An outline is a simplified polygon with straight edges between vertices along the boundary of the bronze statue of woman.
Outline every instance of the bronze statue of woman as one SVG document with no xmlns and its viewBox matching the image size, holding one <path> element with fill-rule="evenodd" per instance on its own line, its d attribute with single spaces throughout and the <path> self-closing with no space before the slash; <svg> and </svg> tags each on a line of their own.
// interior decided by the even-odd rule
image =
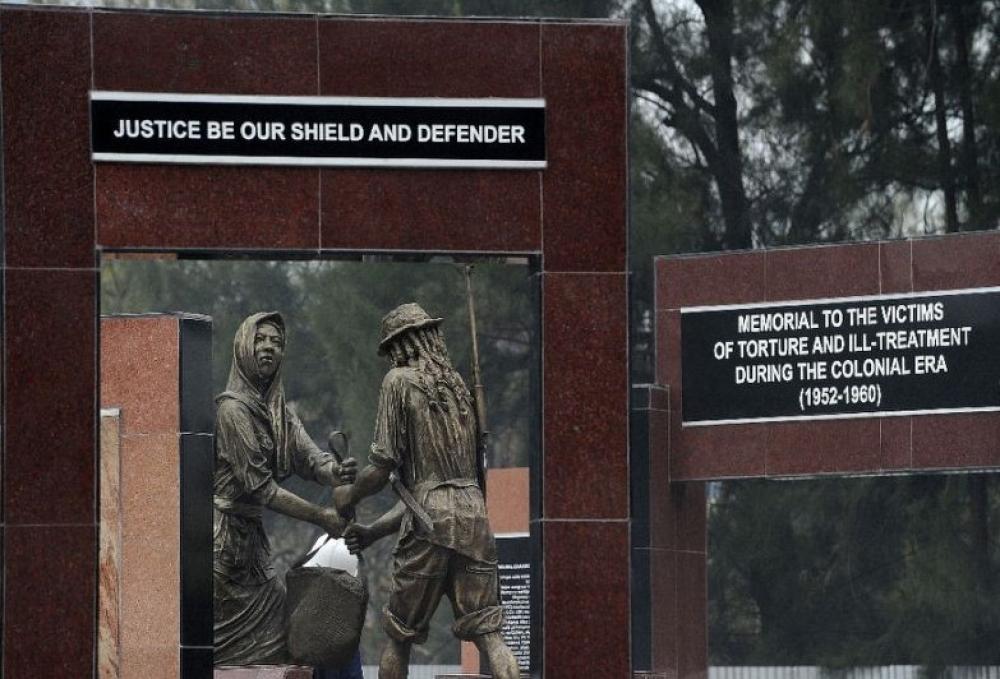
<svg viewBox="0 0 1000 679">
<path fill-rule="evenodd" d="M 333 456 L 320 450 L 308 435 L 298 417 L 286 405 L 281 376 L 286 336 L 285 322 L 277 312 L 253 314 L 242 322 L 234 337 L 232 363 L 226 390 L 216 399 L 214 501 L 214 664 L 219 665 L 274 664 L 286 662 L 284 610 L 285 586 L 271 564 L 270 545 L 262 523 L 263 507 L 315 524 L 336 537 L 343 531 L 344 521 L 334 509 L 318 506 L 280 487 L 277 483 L 293 474 L 332 487 L 354 481 L 357 463 L 351 458 L 338 465 Z"/>
</svg>

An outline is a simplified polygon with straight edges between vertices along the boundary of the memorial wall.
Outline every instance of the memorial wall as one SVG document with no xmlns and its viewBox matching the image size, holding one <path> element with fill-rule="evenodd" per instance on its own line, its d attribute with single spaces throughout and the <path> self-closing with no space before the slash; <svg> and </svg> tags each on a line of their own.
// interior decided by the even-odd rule
<svg viewBox="0 0 1000 679">
<path fill-rule="evenodd" d="M 3 98 L 4 255 L 3 676 L 96 676 L 98 669 L 99 448 L 98 265 L 104 255 L 161 259 L 349 260 L 504 261 L 512 257 L 531 266 L 541 338 L 535 391 L 542 432 L 532 461 L 529 525 L 536 635 L 534 671 L 552 676 L 625 676 L 629 673 L 627 268 L 626 261 L 626 38 L 622 22 L 401 20 L 366 18 L 198 14 L 8 6 L 0 8 Z M 183 624 L 174 656 L 183 677 L 205 677 L 212 671 L 203 639 L 187 644 Z M 604 545 L 608 566 L 599 573 L 575 556 L 594 544 Z M 582 448 L 598 448 L 603 455 L 578 459 Z M 119 429 L 128 432 L 129 414 L 121 407 Z M 129 533 L 121 532 L 121 554 L 129 555 Z M 120 647 L 119 668 L 129 667 L 127 650 Z"/>
<path fill-rule="evenodd" d="M 712 531 L 733 482 L 914 478 L 911 495 L 953 493 L 967 478 L 968 502 L 953 512 L 968 530 L 930 541 L 945 575 L 965 568 L 981 589 L 952 589 L 962 601 L 991 601 L 994 580 L 996 511 L 985 479 L 1000 468 L 1000 238 L 996 231 L 907 237 L 916 232 L 899 192 L 920 164 L 927 195 L 949 189 L 929 168 L 940 158 L 861 173 L 808 146 L 817 129 L 841 136 L 883 134 L 881 108 L 863 118 L 840 100 L 881 102 L 888 80 L 904 88 L 923 77 L 890 78 L 917 43 L 921 68 L 958 57 L 966 4 L 954 3 L 941 34 L 956 41 L 955 55 L 911 26 L 862 25 L 862 34 L 905 36 L 863 96 L 831 76 L 832 128 L 782 101 L 751 121 L 736 115 L 745 104 L 731 77 L 733 18 L 718 17 L 701 4 L 692 30 L 677 7 L 637 2 L 631 26 L 624 20 L 463 20 L 0 6 L 0 89 L 2 89 L 2 676 L 27 677 L 245 677 L 258 660 L 286 678 L 312 671 L 284 652 L 281 633 L 247 640 L 222 654 L 219 572 L 252 598 L 264 592 L 277 622 L 285 573 L 311 567 L 301 557 L 324 533 L 370 555 L 350 582 L 366 582 L 369 610 L 358 619 L 365 665 L 387 648 L 396 672 L 443 657 L 467 677 L 493 666 L 495 676 L 703 679 L 725 674 L 710 634 L 733 630 L 745 665 L 765 662 L 748 650 L 769 618 L 746 594 L 738 567 L 721 586 Z M 795 100 L 817 63 L 762 57 L 778 25 L 759 7 L 758 23 L 735 24 L 757 72 L 743 72 Z M 965 150 L 954 174 L 966 199 L 927 210 L 951 231 L 991 225 Z M 392 445 L 426 424 L 458 465 L 447 476 L 392 457 L 405 447 Z M 380 613 L 407 577 L 432 575 L 458 606 L 401 604 L 412 616 Z M 855 12 L 817 16 L 768 8 L 805 34 L 834 22 L 839 37 L 857 30 Z M 431 574 L 412 543 L 468 550 Z M 814 634 L 828 635 L 825 612 L 797 630 L 806 638 L 785 663 L 808 661 Z M 921 597 L 937 585 L 913 587 L 896 620 L 933 609 Z M 219 469 L 255 462 L 229 498 Z M 845 244 L 781 248 L 800 239 L 902 237 Z M 814 191 L 791 168 L 820 157 L 810 178 L 830 182 Z M 644 150 L 629 186 L 629 130 Z M 878 230 L 880 206 L 911 221 Z M 987 545 L 972 566 L 954 557 L 969 544 Z M 930 90 L 892 92 L 894 101 L 931 101 Z M 741 166 L 739 124 L 758 155 Z M 936 93 L 964 110 L 957 83 Z M 725 249 L 654 258 L 650 250 Z M 993 51 L 973 41 L 976 60 L 993 64 Z M 979 119 L 981 139 L 996 137 L 992 119 Z M 812 231 L 780 219 L 816 218 Z M 647 362 L 649 384 L 629 384 Z M 996 17 L 976 14 L 980 36 Z M 670 233 L 661 240 L 647 233 L 652 223 Z"/>
<path fill-rule="evenodd" d="M 817 654 L 841 647 L 831 641 L 878 637 L 893 662 L 875 661 L 919 673 L 918 652 L 893 638 L 891 629 L 907 627 L 898 610 L 884 605 L 885 584 L 872 576 L 935 569 L 973 573 L 992 562 L 993 513 L 986 483 L 1000 465 L 1000 391 L 996 374 L 997 292 L 1000 281 L 1000 236 L 990 232 L 892 241 L 657 258 L 656 327 L 658 385 L 634 388 L 632 445 L 634 513 L 633 569 L 641 569 L 634 577 L 633 630 L 647 626 L 649 636 L 633 637 L 633 657 L 657 672 L 696 674 L 708 664 L 710 626 L 729 637 L 717 640 L 716 653 L 731 653 L 763 637 L 763 618 L 775 625 L 769 640 L 782 637 L 781 651 L 759 649 L 765 665 L 812 665 Z M 993 624 L 969 599 L 990 590 L 972 576 L 950 583 L 958 632 L 940 647 L 947 666 L 983 663 L 972 672 L 990 673 L 992 647 L 973 630 Z M 933 534 L 921 501 L 952 514 L 951 531 L 961 531 L 960 543 L 911 537 Z M 895 603 L 931 611 L 940 585 L 910 581 L 911 590 Z M 765 597 L 762 590 L 743 591 L 748 570 L 767 583 L 774 610 L 736 613 Z M 867 629 L 855 629 L 851 620 L 829 632 L 839 604 L 866 611 Z M 761 551 L 777 538 L 777 554 L 789 561 L 791 573 L 779 566 L 761 574 Z M 827 503 L 769 504 L 769 497 L 795 501 L 791 486 L 800 483 Z M 887 486 L 831 487 L 836 479 L 860 481 L 885 476 L 897 478 L 900 493 Z M 709 591 L 711 547 L 705 528 L 714 515 L 716 554 L 714 592 Z M 892 514 L 864 514 L 863 507 L 901 507 L 913 522 Z M 836 537 L 822 527 L 846 523 L 850 536 Z M 969 479 L 945 484 L 940 472 L 960 472 Z M 823 549 L 849 550 L 846 578 L 839 573 L 844 555 Z M 800 620 L 797 633 L 781 626 L 773 614 L 784 620 Z M 795 484 L 749 485 L 767 479 L 801 480 Z M 808 625 L 797 616 L 800 609 L 816 612 Z M 755 507 L 732 502 L 735 496 L 756 499 Z M 909 543 L 899 544 L 901 530 L 911 530 Z M 970 558 L 970 544 L 988 546 Z M 771 524 L 744 525 L 764 516 Z M 822 567 L 809 566 L 809 559 L 824 559 Z M 795 552 L 813 541 L 810 554 Z M 941 502 L 943 487 L 954 502 Z M 862 606 L 855 593 L 868 591 Z"/>
</svg>

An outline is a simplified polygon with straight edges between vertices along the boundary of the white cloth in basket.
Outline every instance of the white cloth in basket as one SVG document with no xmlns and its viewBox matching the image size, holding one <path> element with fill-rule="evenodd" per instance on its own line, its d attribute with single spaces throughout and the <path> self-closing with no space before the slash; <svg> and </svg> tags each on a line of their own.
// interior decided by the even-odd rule
<svg viewBox="0 0 1000 679">
<path fill-rule="evenodd" d="M 358 574 L 358 558 L 350 553 L 344 539 L 333 539 L 324 534 L 319 536 L 312 546 L 309 551 L 316 550 L 318 546 L 322 544 L 316 553 L 303 565 L 307 567 L 323 567 L 340 569 L 354 576 Z"/>
</svg>

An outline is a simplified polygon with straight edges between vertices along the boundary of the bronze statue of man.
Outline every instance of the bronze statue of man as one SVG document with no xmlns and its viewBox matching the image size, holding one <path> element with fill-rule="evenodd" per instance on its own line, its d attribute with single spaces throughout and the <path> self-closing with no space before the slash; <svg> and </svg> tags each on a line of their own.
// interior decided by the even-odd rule
<svg viewBox="0 0 1000 679">
<path fill-rule="evenodd" d="M 300 420 L 286 405 L 281 376 L 286 334 L 285 325 L 280 313 L 256 313 L 244 320 L 234 336 L 232 364 L 226 389 L 216 400 L 214 498 L 214 660 L 216 665 L 272 664 L 286 662 L 286 642 L 284 612 L 285 586 L 272 567 L 269 541 L 262 525 L 263 507 L 315 524 L 335 536 L 340 536 L 345 523 L 335 509 L 318 506 L 280 487 L 277 483 L 292 474 L 333 487 L 354 481 L 357 463 L 350 459 L 339 465 L 331 455 L 320 450 L 306 432 Z"/>
<path fill-rule="evenodd" d="M 380 661 L 379 679 L 406 679 L 411 645 L 426 640 L 429 622 L 443 595 L 449 597 L 456 617 L 452 630 L 457 637 L 472 641 L 487 656 L 495 678 L 514 679 L 519 676 L 517 662 L 500 635 L 504 612 L 498 601 L 498 574 L 495 541 L 488 522 L 483 494 L 477 482 L 477 423 L 470 391 L 450 361 L 439 325 L 442 319 L 430 317 L 419 305 L 410 302 L 390 311 L 382 320 L 379 353 L 389 358 L 390 368 L 382 383 L 370 460 L 353 485 L 334 489 L 336 507 L 344 512 L 383 487 L 394 473 L 431 522 L 431 530 L 421 529 L 412 511 L 402 502 L 370 526 L 353 524 L 344 535 L 352 550 L 362 549 L 378 539 L 399 529 L 393 575 L 393 588 L 382 619 L 389 640 Z"/>
</svg>

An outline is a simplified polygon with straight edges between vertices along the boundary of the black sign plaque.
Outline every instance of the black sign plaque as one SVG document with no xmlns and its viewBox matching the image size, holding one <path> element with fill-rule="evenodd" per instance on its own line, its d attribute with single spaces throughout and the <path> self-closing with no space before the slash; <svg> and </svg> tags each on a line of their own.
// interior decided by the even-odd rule
<svg viewBox="0 0 1000 679">
<path fill-rule="evenodd" d="M 1000 410 L 1000 287 L 965 290 L 768 304 L 681 308 L 682 421 L 685 426 L 726 424 L 767 421 Z"/>
<path fill-rule="evenodd" d="M 482 99 L 248 96 L 92 91 L 91 96 L 92 159 L 98 162 L 124 162 L 355 167 L 419 167 L 505 169 L 537 169 L 545 167 L 545 107 L 543 99 Z"/>
<path fill-rule="evenodd" d="M 505 642 L 516 658 L 521 672 L 530 672 L 532 626 L 531 605 L 531 565 L 532 561 L 530 539 L 527 534 L 496 534 L 501 603 L 505 610 L 504 623 L 501 632 Z"/>
</svg>

